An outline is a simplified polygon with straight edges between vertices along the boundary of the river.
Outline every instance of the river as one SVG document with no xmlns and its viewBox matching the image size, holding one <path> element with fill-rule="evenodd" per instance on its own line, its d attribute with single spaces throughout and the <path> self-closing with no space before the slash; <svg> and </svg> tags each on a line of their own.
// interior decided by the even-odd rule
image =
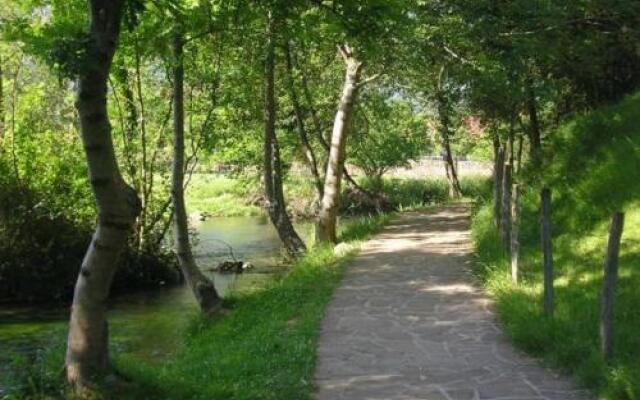
<svg viewBox="0 0 640 400">
<path fill-rule="evenodd" d="M 287 268 L 283 263 L 281 244 L 273 227 L 265 217 L 227 217 L 210 219 L 196 224 L 197 234 L 194 238 L 194 252 L 199 265 L 208 276 L 213 278 L 218 292 L 224 297 L 233 293 L 248 292 L 262 288 L 270 282 L 286 273 Z M 179 286 L 120 296 L 112 300 L 109 317 L 112 348 L 119 352 L 125 352 L 152 362 L 162 360 L 174 351 L 181 332 L 198 311 L 197 305 L 190 291 L 184 286 Z M 68 307 L 0 307 L 0 397 L 12 368 L 17 368 L 12 362 L 18 354 L 30 359 L 43 348 L 63 342 L 68 318 Z M 242 274 L 220 274 L 209 271 L 221 261 L 233 258 L 250 262 L 255 268 Z M 312 227 L 308 222 L 295 225 L 299 232 L 305 239 L 311 237 Z M 230 252 L 229 245 L 233 250 L 233 257 Z"/>
</svg>

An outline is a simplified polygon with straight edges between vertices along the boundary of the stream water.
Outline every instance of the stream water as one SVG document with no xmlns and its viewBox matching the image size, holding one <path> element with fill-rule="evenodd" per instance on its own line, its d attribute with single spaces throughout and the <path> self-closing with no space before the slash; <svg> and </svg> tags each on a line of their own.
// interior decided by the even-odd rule
<svg viewBox="0 0 640 400">
<path fill-rule="evenodd" d="M 235 292 L 249 292 L 263 287 L 286 272 L 286 266 L 282 265 L 282 247 L 277 235 L 266 217 L 226 217 L 210 219 L 196 224 L 197 234 L 194 241 L 194 251 L 199 265 L 207 275 L 213 278 L 218 291 L 223 297 Z M 181 332 L 198 310 L 193 296 L 185 285 L 120 296 L 112 300 L 109 318 L 112 348 L 119 352 L 125 352 L 149 361 L 161 361 L 175 350 Z M 4 384 L 14 366 L 11 361 L 18 353 L 32 358 L 39 350 L 63 341 L 68 317 L 68 307 L 8 307 L 0 305 L 0 396 L 2 396 Z M 234 258 L 252 263 L 254 268 L 242 274 L 220 274 L 210 270 L 221 261 Z M 300 234 L 306 239 L 310 237 L 312 228 L 307 222 L 296 226 Z"/>
</svg>

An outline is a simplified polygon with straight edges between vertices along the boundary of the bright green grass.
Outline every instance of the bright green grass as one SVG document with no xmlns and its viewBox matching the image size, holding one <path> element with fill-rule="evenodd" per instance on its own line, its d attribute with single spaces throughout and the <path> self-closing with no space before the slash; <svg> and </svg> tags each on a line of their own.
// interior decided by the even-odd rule
<svg viewBox="0 0 640 400">
<path fill-rule="evenodd" d="M 226 311 L 212 319 L 195 318 L 185 335 L 185 340 L 175 355 L 162 365 L 148 364 L 134 357 L 119 353 L 115 359 L 118 370 L 132 382 L 117 389 L 109 388 L 104 397 L 116 399 L 165 399 L 252 400 L 263 399 L 286 400 L 310 399 L 313 391 L 313 377 L 316 355 L 316 342 L 324 310 L 343 274 L 346 265 L 358 251 L 363 240 L 383 227 L 390 218 L 389 214 L 356 219 L 344 225 L 340 233 L 343 243 L 340 253 L 326 247 L 313 249 L 293 266 L 290 273 L 267 289 L 226 301 Z M 38 365 L 32 367 L 33 373 L 24 380 L 25 390 L 12 399 L 28 398 L 27 393 L 37 393 L 30 398 L 64 398 L 61 382 L 62 348 L 49 352 Z"/>
<path fill-rule="evenodd" d="M 519 347 L 574 375 L 585 385 L 607 400 L 640 400 L 640 279 L 640 168 L 640 92 L 616 104 L 577 117 L 560 127 L 550 138 L 546 146 L 544 172 L 541 178 L 539 170 L 530 170 L 525 178 L 521 229 L 523 282 L 517 287 L 510 282 L 506 257 L 500 246 L 501 241 L 491 222 L 491 205 L 485 204 L 474 217 L 473 232 L 479 263 L 478 271 L 496 300 L 499 316 L 507 332 Z M 604 259 L 608 236 L 609 218 L 612 212 L 623 209 L 627 212 L 621 248 L 620 268 L 615 307 L 615 357 L 609 366 L 605 365 L 599 352 L 599 313 Z M 556 312 L 553 320 L 541 316 L 542 284 L 538 221 L 538 194 L 540 179 L 552 188 L 556 303 Z"/>
<path fill-rule="evenodd" d="M 204 213 L 210 216 L 252 216 L 261 215 L 265 212 L 251 201 L 260 198 L 260 187 L 258 181 L 247 178 L 233 178 L 211 174 L 194 174 L 187 189 L 186 196 L 187 207 L 190 213 Z M 385 178 L 380 182 L 376 183 L 372 180 L 364 178 L 357 179 L 367 189 L 384 193 L 395 209 L 402 210 L 418 209 L 427 205 L 443 203 L 449 200 L 446 180 L 442 178 L 410 179 L 394 178 Z M 288 208 L 293 216 L 309 217 L 314 215 L 314 201 L 315 194 L 312 181 L 308 178 L 301 176 L 288 176 L 283 187 Z M 461 184 L 464 196 L 474 198 L 486 198 L 490 190 L 490 180 L 482 177 L 462 177 Z M 349 209 L 349 204 L 345 203 L 343 208 Z M 346 190 L 345 184 L 342 190 Z"/>
<path fill-rule="evenodd" d="M 229 178 L 221 175 L 205 174 L 193 174 L 190 182 L 185 194 L 185 200 L 189 212 L 205 213 L 211 216 L 254 216 L 262 214 L 262 210 L 258 206 L 251 204 L 252 198 L 256 196 L 255 190 L 250 189 L 252 185 L 237 179 Z"/>
<path fill-rule="evenodd" d="M 636 334 L 640 326 L 640 272 L 640 209 L 631 206 L 627 216 L 621 251 L 620 277 L 616 301 L 615 334 L 616 355 L 611 366 L 606 366 L 599 354 L 598 323 L 603 262 L 606 248 L 608 222 L 603 222 L 587 233 L 566 232 L 554 240 L 556 308 L 555 316 L 551 321 L 542 315 L 542 283 L 541 262 L 536 239 L 525 241 L 521 263 L 523 279 L 518 287 L 511 283 L 507 258 L 500 246 L 500 239 L 492 224 L 491 207 L 487 205 L 480 209 L 473 221 L 473 234 L 480 266 L 478 271 L 490 292 L 495 298 L 500 321 L 515 344 L 529 353 L 542 357 L 549 363 L 575 376 L 583 384 L 609 400 L 640 400 L 640 335 Z M 563 226 L 556 229 L 562 232 Z"/>
</svg>

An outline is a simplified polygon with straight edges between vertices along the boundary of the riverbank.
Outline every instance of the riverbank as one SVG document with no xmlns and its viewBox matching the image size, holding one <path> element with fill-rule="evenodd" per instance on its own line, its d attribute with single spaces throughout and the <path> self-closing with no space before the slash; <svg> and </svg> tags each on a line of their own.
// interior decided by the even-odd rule
<svg viewBox="0 0 640 400">
<path fill-rule="evenodd" d="M 287 275 L 263 290 L 249 294 L 235 296 L 225 301 L 225 310 L 212 319 L 194 317 L 182 334 L 182 338 L 171 356 L 159 363 L 141 359 L 133 354 L 114 351 L 114 360 L 118 370 L 129 382 L 120 386 L 109 386 L 104 393 L 106 398 L 129 399 L 151 398 L 164 399 L 254 399 L 258 398 L 297 399 L 309 398 L 313 389 L 313 376 L 317 330 L 325 308 L 342 276 L 345 266 L 357 251 L 363 241 L 387 223 L 389 215 L 354 219 L 341 228 L 340 237 L 343 242 L 335 251 L 328 248 L 317 248 L 296 262 Z M 41 398 L 66 398 L 59 372 L 63 357 L 62 339 L 60 345 L 44 350 L 39 355 L 36 363 L 23 367 L 24 374 L 15 378 L 8 399 Z"/>
<path fill-rule="evenodd" d="M 257 216 L 265 214 L 262 205 L 263 198 L 260 186 L 256 179 L 244 177 L 232 177 L 216 174 L 193 174 L 190 184 L 186 192 L 186 202 L 192 220 L 203 220 L 214 217 Z M 387 199 L 391 208 L 398 210 L 417 208 L 442 203 L 449 200 L 447 180 L 441 177 L 423 179 L 407 178 L 385 178 L 380 181 L 357 178 L 358 184 L 369 191 L 381 194 Z M 285 182 L 284 188 L 289 212 L 296 219 L 308 219 L 314 216 L 314 189 L 311 180 L 300 176 L 288 176 Z M 464 195 L 471 198 L 484 197 L 488 192 L 489 178 L 482 176 L 462 177 L 460 181 Z M 361 215 L 376 210 L 370 210 L 357 203 L 358 199 L 351 196 L 347 184 L 343 188 L 341 214 Z"/>
</svg>

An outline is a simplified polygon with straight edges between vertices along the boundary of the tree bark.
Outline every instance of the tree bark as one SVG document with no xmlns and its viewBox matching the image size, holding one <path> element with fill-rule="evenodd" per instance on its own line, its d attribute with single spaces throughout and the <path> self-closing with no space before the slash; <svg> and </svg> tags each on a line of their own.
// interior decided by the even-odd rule
<svg viewBox="0 0 640 400">
<path fill-rule="evenodd" d="M 618 271 L 620 244 L 624 225 L 624 213 L 620 212 L 615 212 L 612 217 L 606 258 L 604 265 L 604 271 L 603 288 L 601 304 L 600 329 L 601 348 L 603 359 L 608 363 L 612 360 L 614 353 L 614 304 L 618 275 Z"/>
<path fill-rule="evenodd" d="M 327 164 L 323 196 L 316 226 L 316 239 L 318 243 L 337 243 L 336 224 L 340 197 L 341 179 L 343 174 L 346 155 L 346 140 L 356 98 L 361 84 L 360 78 L 362 63 L 355 58 L 350 47 L 343 45 L 338 47 L 346 66 L 345 80 L 339 106 L 334 121 L 329 156 Z"/>
<path fill-rule="evenodd" d="M 286 61 L 287 79 L 287 85 L 289 90 L 289 94 L 293 107 L 296 118 L 296 124 L 303 152 L 304 152 L 308 167 L 313 179 L 316 195 L 315 203 L 317 208 L 323 195 L 323 183 L 320 175 L 316 156 L 312 146 L 311 146 L 305 125 L 304 115 L 295 86 L 294 69 L 291 53 L 291 46 L 287 39 L 284 44 L 284 52 Z"/>
<path fill-rule="evenodd" d="M 511 234 L 511 194 L 514 169 L 514 125 L 512 120 L 509 134 L 505 157 L 507 161 L 504 166 L 504 170 L 503 174 L 501 207 L 502 213 L 501 224 L 502 222 L 502 230 L 503 245 L 506 252 L 510 252 Z"/>
<path fill-rule="evenodd" d="M 5 133 L 5 117 L 4 96 L 4 81 L 3 64 L 4 60 L 0 54 L 0 150 L 2 150 L 4 141 Z"/>
<path fill-rule="evenodd" d="M 505 159 L 504 149 L 500 142 L 500 141 L 496 134 L 493 140 L 494 154 L 493 181 L 494 187 L 494 205 L 493 210 L 494 222 L 494 226 L 499 229 L 501 228 L 501 223 L 502 213 L 501 209 L 502 201 L 502 185 L 504 169 L 504 157 Z"/>
<path fill-rule="evenodd" d="M 542 206 L 541 221 L 541 240 L 543 256 L 544 291 L 544 312 L 546 316 L 553 317 L 554 309 L 554 286 L 552 246 L 551 217 L 551 192 L 548 187 L 544 187 L 541 192 L 541 202 Z"/>
<path fill-rule="evenodd" d="M 450 140 L 450 127 L 449 104 L 445 91 L 444 84 L 446 70 L 446 66 L 442 66 L 439 74 L 437 92 L 436 94 L 438 106 L 438 114 L 440 122 L 440 131 L 442 142 L 446 173 L 449 186 L 449 196 L 452 198 L 459 198 L 462 193 L 451 149 Z"/>
<path fill-rule="evenodd" d="M 519 231 L 520 199 L 520 189 L 518 184 L 513 184 L 512 189 L 511 216 L 510 248 L 511 270 L 512 281 L 517 285 L 519 277 L 519 251 L 520 247 L 519 236 Z"/>
<path fill-rule="evenodd" d="M 174 88 L 173 98 L 174 150 L 172 168 L 172 184 L 171 193 L 173 205 L 174 220 L 173 232 L 175 250 L 183 276 L 194 294 L 202 311 L 207 314 L 214 311 L 220 306 L 220 299 L 213 284 L 202 272 L 198 267 L 193 256 L 189 238 L 187 213 L 184 198 L 184 173 L 185 169 L 184 152 L 184 87 L 183 40 L 181 32 L 174 33 L 172 44 L 173 60 L 173 82 Z"/>
<path fill-rule="evenodd" d="M 96 200 L 98 215 L 97 228 L 83 260 L 75 287 L 70 320 L 65 366 L 67 380 L 79 393 L 89 389 L 109 372 L 107 311 L 106 302 L 118 259 L 126 244 L 129 233 L 142 206 L 135 190 L 126 184 L 121 176 L 115 155 L 107 109 L 107 85 L 111 63 L 118 43 L 124 0 L 90 0 L 88 4 L 90 9 L 90 34 L 86 49 L 86 62 L 78 77 L 79 82 L 76 106 L 79 114 L 81 136 L 87 159 L 91 185 Z"/>
<path fill-rule="evenodd" d="M 461 195 L 461 189 L 452 152 L 450 142 L 450 123 L 448 109 L 448 103 L 446 96 L 442 90 L 439 90 L 437 95 L 438 99 L 438 110 L 440 122 L 440 130 L 445 161 L 446 173 L 449 185 L 449 195 L 453 198 L 459 198 Z"/>
<path fill-rule="evenodd" d="M 512 166 L 508 161 L 504 166 L 503 179 L 501 193 L 502 193 L 501 206 L 502 215 L 501 220 L 502 227 L 501 228 L 503 243 L 503 247 L 507 253 L 510 249 L 511 237 L 511 196 L 512 174 Z"/>
<path fill-rule="evenodd" d="M 264 168 L 264 182 L 267 201 L 267 210 L 270 218 L 283 244 L 288 255 L 295 258 L 306 251 L 306 246 L 295 230 L 287 213 L 282 184 L 282 169 L 275 125 L 276 119 L 275 76 L 275 54 L 274 31 L 274 20 L 271 12 L 268 12 L 265 72 L 265 107 Z"/>
<path fill-rule="evenodd" d="M 530 159 L 535 163 L 539 162 L 541 147 L 541 129 L 537 109 L 537 105 L 535 91 L 533 87 L 533 80 L 531 77 L 527 77 L 525 81 L 525 86 L 526 102 L 530 120 L 530 144 L 531 142 L 530 151 Z"/>
</svg>

